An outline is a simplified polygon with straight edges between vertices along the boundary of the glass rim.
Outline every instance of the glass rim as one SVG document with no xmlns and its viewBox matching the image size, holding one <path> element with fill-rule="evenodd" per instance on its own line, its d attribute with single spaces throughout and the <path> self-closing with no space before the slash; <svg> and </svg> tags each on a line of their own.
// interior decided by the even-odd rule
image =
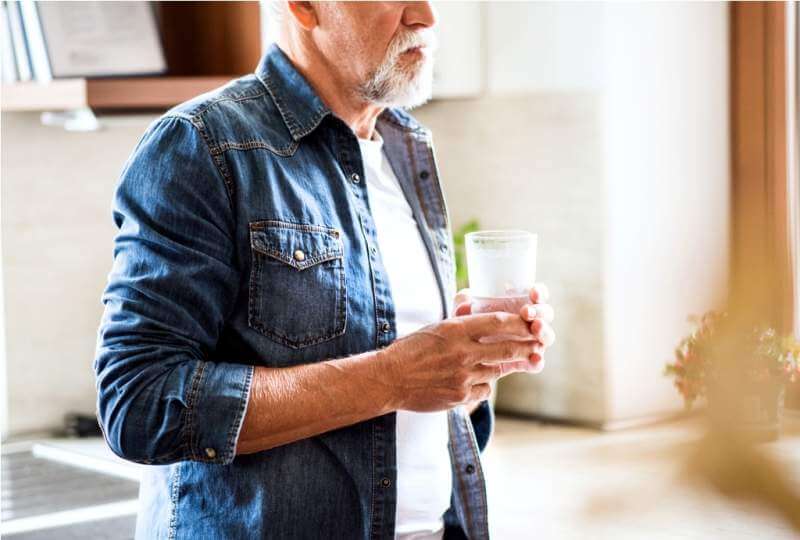
<svg viewBox="0 0 800 540">
<path fill-rule="evenodd" d="M 504 230 L 497 229 L 493 230 L 485 230 L 470 232 L 465 234 L 465 240 L 479 240 L 512 241 L 525 239 L 530 240 L 535 240 L 539 237 L 536 233 L 532 233 L 528 231 L 514 229 Z"/>
</svg>

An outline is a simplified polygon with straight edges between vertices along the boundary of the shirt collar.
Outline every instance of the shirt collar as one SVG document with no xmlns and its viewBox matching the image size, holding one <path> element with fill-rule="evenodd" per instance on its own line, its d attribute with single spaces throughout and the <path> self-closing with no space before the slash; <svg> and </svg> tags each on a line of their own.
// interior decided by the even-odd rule
<svg viewBox="0 0 800 540">
<path fill-rule="evenodd" d="M 287 56 L 274 42 L 268 48 L 255 70 L 256 75 L 264 85 L 272 98 L 294 140 L 297 141 L 314 130 L 331 111 L 321 100 L 312 86 L 296 68 Z M 387 108 L 379 115 L 379 120 L 387 121 L 406 131 L 427 131 L 410 115 L 401 109 Z"/>
<path fill-rule="evenodd" d="M 267 89 L 282 117 L 294 140 L 297 141 L 315 129 L 330 111 L 318 96 L 314 89 L 294 66 L 286 55 L 274 42 L 269 47 L 256 68 L 255 73 Z"/>
</svg>

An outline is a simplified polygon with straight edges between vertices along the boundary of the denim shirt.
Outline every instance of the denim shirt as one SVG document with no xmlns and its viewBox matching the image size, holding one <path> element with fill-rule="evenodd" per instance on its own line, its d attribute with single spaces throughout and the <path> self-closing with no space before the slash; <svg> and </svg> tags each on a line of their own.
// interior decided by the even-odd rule
<svg viewBox="0 0 800 540">
<path fill-rule="evenodd" d="M 108 445 L 120 457 L 143 464 L 137 538 L 393 538 L 396 503 L 396 446 L 394 413 L 253 454 L 235 455 L 255 366 L 290 367 L 387 347 L 396 337 L 394 304 L 371 216 L 359 146 L 354 132 L 330 111 L 281 50 L 272 45 L 254 72 L 177 106 L 150 125 L 124 167 L 113 203 L 113 217 L 118 229 L 94 364 L 98 391 L 98 416 Z M 439 181 L 429 132 L 402 110 L 385 109 L 376 126 L 385 141 L 387 155 L 412 208 L 437 278 L 444 313 L 451 313 L 455 288 L 453 248 L 449 220 Z M 453 482 L 451 506 L 445 515 L 446 538 L 488 538 L 487 506 L 480 454 L 492 430 L 493 412 L 485 401 L 469 416 L 462 407 L 448 411 Z"/>
</svg>

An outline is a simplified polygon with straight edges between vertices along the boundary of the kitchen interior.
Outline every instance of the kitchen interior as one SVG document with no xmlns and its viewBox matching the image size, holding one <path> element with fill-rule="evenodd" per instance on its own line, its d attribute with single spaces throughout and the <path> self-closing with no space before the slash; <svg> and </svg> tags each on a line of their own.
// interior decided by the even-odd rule
<svg viewBox="0 0 800 540">
<path fill-rule="evenodd" d="M 541 374 L 515 374 L 500 380 L 493 397 L 498 422 L 483 459 L 493 538 L 796 538 L 800 533 L 800 374 L 795 336 L 800 338 L 800 177 L 798 173 L 798 2 L 437 2 L 439 42 L 432 100 L 412 112 L 431 131 L 455 235 L 468 228 L 529 230 L 538 234 L 537 279 L 549 286 L 558 339 Z M 17 540 L 48 538 L 133 538 L 136 516 L 139 467 L 114 456 L 99 437 L 93 418 L 96 394 L 92 362 L 115 232 L 110 203 L 122 167 L 148 125 L 174 105 L 253 70 L 271 37 L 269 9 L 259 2 L 137 2 L 152 13 L 165 68 L 157 75 L 89 76 L 52 74 L 49 80 L 4 73 L 1 104 L 0 371 L 2 435 L 2 537 Z M 695 317 L 755 297 L 778 335 L 786 348 L 776 360 L 786 372 L 775 410 L 760 416 L 771 436 L 741 452 L 714 446 L 704 396 L 687 409 L 692 390 L 681 381 Z M 727 465 L 736 482 L 708 473 Z M 91 11 L 93 2 L 77 2 L 74 7 Z M 753 476 L 764 481 L 748 491 Z M 4 14 L 16 8 L 4 1 Z"/>
</svg>

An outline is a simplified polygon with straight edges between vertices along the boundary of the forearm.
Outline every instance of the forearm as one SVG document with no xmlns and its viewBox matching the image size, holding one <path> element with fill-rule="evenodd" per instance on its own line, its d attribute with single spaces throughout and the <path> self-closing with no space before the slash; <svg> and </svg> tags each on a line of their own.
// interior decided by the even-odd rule
<svg viewBox="0 0 800 540">
<path fill-rule="evenodd" d="M 382 366 L 382 352 L 377 351 L 345 358 L 286 368 L 272 368 L 260 367 L 255 369 L 246 412 L 237 447 L 237 454 L 253 453 L 286 444 L 392 412 L 396 407 L 393 388 L 387 381 L 385 370 Z"/>
</svg>

